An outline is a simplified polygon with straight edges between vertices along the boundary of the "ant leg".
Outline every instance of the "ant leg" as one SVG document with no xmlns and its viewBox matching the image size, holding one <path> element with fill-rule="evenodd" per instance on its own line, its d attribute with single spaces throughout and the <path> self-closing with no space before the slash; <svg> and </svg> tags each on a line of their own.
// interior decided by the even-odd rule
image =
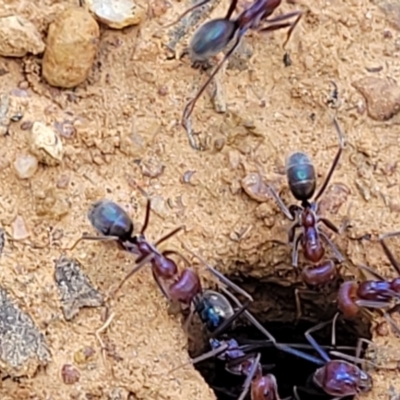
<svg viewBox="0 0 400 400">
<path fill-rule="evenodd" d="M 224 19 L 228 20 L 229 19 L 231 18 L 232 14 L 236 8 L 238 0 L 232 0 L 230 6 L 226 15 Z"/>
<path fill-rule="evenodd" d="M 324 182 L 316 196 L 315 196 L 313 201 L 316 202 L 322 195 L 325 191 L 329 183 L 334 171 L 336 168 L 340 158 L 342 151 L 344 147 L 344 139 L 343 134 L 340 128 L 337 120 L 335 116 L 333 121 L 338 135 L 339 141 L 339 148 L 332 164 L 330 170 L 329 170 Z"/>
<path fill-rule="evenodd" d="M 151 200 L 148 198 L 147 197 L 146 210 L 145 217 L 143 225 L 140 233 L 143 235 L 144 235 L 145 231 L 147 228 L 149 222 L 151 210 Z"/>
<path fill-rule="evenodd" d="M 340 229 L 329 220 L 325 218 L 321 217 L 319 217 L 318 220 L 318 222 L 322 222 L 326 227 L 332 231 L 337 234 L 340 234 Z"/>
<path fill-rule="evenodd" d="M 295 400 L 301 400 L 299 396 L 297 386 L 294 386 L 293 389 L 293 393 Z"/>
<path fill-rule="evenodd" d="M 359 265 L 358 268 L 359 268 L 366 271 L 372 275 L 375 279 L 383 281 L 385 280 L 385 278 L 370 267 L 369 267 L 365 265 Z"/>
<path fill-rule="evenodd" d="M 210 83 L 219 70 L 221 69 L 223 65 L 239 46 L 241 40 L 247 29 L 241 29 L 238 33 L 235 41 L 233 45 L 229 51 L 225 55 L 215 68 L 213 72 L 211 73 L 209 77 L 199 90 L 193 99 L 188 102 L 185 107 L 182 118 L 181 122 L 182 126 L 186 129 L 187 132 L 190 132 L 189 128 L 188 123 L 189 118 L 193 111 L 195 104 L 206 88 Z"/>
<path fill-rule="evenodd" d="M 314 294 L 315 296 L 315 292 L 310 290 L 298 289 L 296 288 L 294 292 L 295 296 L 296 308 L 296 318 L 298 322 L 300 320 L 302 316 L 301 303 L 300 295 L 303 294 Z"/>
<path fill-rule="evenodd" d="M 325 241 L 331 248 L 338 262 L 341 263 L 344 261 L 344 257 L 343 256 L 331 239 L 326 235 L 326 233 L 321 230 L 319 232 L 321 236 Z"/>
<path fill-rule="evenodd" d="M 165 296 L 168 301 L 171 301 L 171 299 L 169 295 L 164 287 L 162 283 L 162 280 L 155 274 L 153 268 L 152 270 L 152 274 L 155 281 L 157 285 L 161 291 L 164 296 Z"/>
<path fill-rule="evenodd" d="M 394 268 L 395 268 L 396 272 L 400 275 L 400 265 L 389 248 L 388 247 L 384 240 L 389 237 L 392 237 L 400 235 L 399 231 L 395 232 L 389 233 L 379 236 L 379 241 L 382 247 L 385 254 Z"/>
<path fill-rule="evenodd" d="M 301 223 L 297 221 L 298 222 L 293 223 L 290 227 L 288 231 L 288 243 L 292 244 L 294 242 L 296 231 L 300 226 L 301 228 Z"/>
<path fill-rule="evenodd" d="M 184 229 L 184 226 L 181 226 L 174 229 L 174 230 L 169 233 L 165 235 L 159 239 L 154 243 L 154 246 L 157 246 L 168 239 L 176 234 L 180 231 Z"/>
<path fill-rule="evenodd" d="M 298 264 L 299 244 L 303 237 L 304 237 L 303 233 L 300 233 L 296 239 L 294 243 L 294 246 L 292 252 L 292 266 L 296 268 L 297 270 Z"/>
<path fill-rule="evenodd" d="M 163 26 L 163 28 L 168 28 L 176 24 L 177 23 L 185 16 L 189 13 L 202 6 L 208 3 L 211 0 L 203 0 L 188 9 L 181 14 L 175 21 L 169 24 Z"/>
<path fill-rule="evenodd" d="M 184 262 L 186 267 L 190 267 L 190 263 L 188 259 L 178 252 L 173 250 L 166 250 L 161 253 L 163 256 L 168 257 L 170 255 L 175 255 L 179 257 Z"/>
<path fill-rule="evenodd" d="M 252 296 L 233 282 L 228 278 L 223 275 L 223 274 L 212 267 L 210 265 L 206 264 L 207 269 L 214 275 L 223 283 L 227 286 L 232 289 L 237 293 L 242 295 L 247 298 L 248 301 L 253 301 L 253 300 Z"/>
<path fill-rule="evenodd" d="M 191 364 L 193 365 L 197 363 L 201 362 L 210 358 L 218 356 L 229 348 L 229 344 L 224 342 L 217 348 L 215 348 L 195 358 L 189 360 L 189 361 L 178 366 L 169 371 L 169 373 L 173 372 L 187 365 Z"/>
<path fill-rule="evenodd" d="M 73 250 L 80 242 L 84 240 L 99 241 L 119 241 L 119 237 L 115 236 L 92 236 L 83 234 L 70 248 L 66 248 L 62 250 Z"/>
<path fill-rule="evenodd" d="M 127 280 L 134 274 L 142 268 L 149 262 L 153 259 L 154 255 L 155 254 L 149 254 L 149 255 L 142 259 L 141 260 L 122 280 L 117 287 L 112 293 L 111 297 L 115 297 L 116 294 Z"/>
<path fill-rule="evenodd" d="M 333 321 L 330 320 L 326 322 L 323 322 L 310 329 L 305 332 L 305 336 L 309 342 L 319 354 L 325 361 L 327 363 L 331 360 L 329 356 L 325 351 L 316 341 L 311 335 L 311 332 L 314 332 L 321 329 Z"/>
<path fill-rule="evenodd" d="M 367 300 L 357 299 L 359 300 L 355 300 L 356 305 L 360 307 L 370 308 L 375 309 L 384 309 L 382 308 L 390 307 L 390 302 L 378 301 Z"/>
<path fill-rule="evenodd" d="M 249 301 L 253 301 L 253 299 L 251 295 L 241 288 L 220 272 L 207 263 L 202 257 L 195 253 L 191 250 L 183 243 L 182 242 L 182 247 L 194 257 L 198 259 L 201 263 L 203 263 L 206 268 L 223 283 L 227 286 L 234 290 L 237 293 L 242 295 L 248 299 Z"/>
<path fill-rule="evenodd" d="M 385 318 L 389 323 L 392 327 L 396 334 L 400 335 L 400 329 L 396 323 L 391 316 L 391 314 L 397 311 L 398 311 L 399 305 L 396 305 L 394 306 L 386 312 L 383 313 L 383 314 Z"/>
<path fill-rule="evenodd" d="M 283 49 L 285 49 L 287 44 L 288 43 L 295 28 L 299 22 L 302 16 L 302 12 L 300 11 L 297 12 L 298 16 L 294 22 L 292 24 L 289 30 L 288 29 L 287 37 L 284 43 L 283 44 Z"/>
<path fill-rule="evenodd" d="M 260 365 L 261 353 L 258 353 L 256 357 L 253 361 L 249 372 L 244 383 L 242 392 L 238 399 L 239 400 L 244 400 L 250 388 L 251 383 L 255 375 L 259 370 L 261 366 Z"/>
<path fill-rule="evenodd" d="M 243 312 L 247 319 L 262 333 L 267 337 L 270 342 L 276 343 L 276 340 L 262 325 L 249 311 L 245 309 Z M 220 289 L 239 307 L 243 307 L 243 306 L 239 300 L 234 295 L 224 288 Z"/>
<path fill-rule="evenodd" d="M 288 345 L 280 343 L 275 343 L 275 346 L 277 349 L 293 355 L 303 359 L 311 362 L 320 366 L 325 366 L 326 362 L 320 359 L 308 354 L 294 348 L 288 346 Z"/>
<path fill-rule="evenodd" d="M 332 321 L 332 325 L 331 340 L 331 345 L 334 347 L 336 347 L 336 328 L 337 320 L 341 313 L 337 312 L 334 317 Z"/>
<path fill-rule="evenodd" d="M 267 188 L 269 189 L 270 193 L 274 198 L 278 205 L 281 210 L 289 220 L 294 221 L 295 217 L 293 214 L 285 204 L 277 192 L 268 184 L 266 184 Z"/>
</svg>

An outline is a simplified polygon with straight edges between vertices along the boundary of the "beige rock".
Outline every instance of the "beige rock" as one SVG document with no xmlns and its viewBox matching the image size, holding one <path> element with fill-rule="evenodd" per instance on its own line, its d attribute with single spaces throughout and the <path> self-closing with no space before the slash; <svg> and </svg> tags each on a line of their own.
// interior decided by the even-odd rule
<svg viewBox="0 0 400 400">
<path fill-rule="evenodd" d="M 10 16 L 0 17 L 0 56 L 11 57 L 23 57 L 29 53 L 36 54 L 41 54 L 45 49 L 45 45 L 40 34 L 34 25 L 28 20 L 20 16 L 12 15 Z"/>
<path fill-rule="evenodd" d="M 19 155 L 15 160 L 13 164 L 16 173 L 19 179 L 28 179 L 32 177 L 36 172 L 38 168 L 38 160 L 34 156 L 27 154 L 29 155 Z"/>
<path fill-rule="evenodd" d="M 133 25 L 139 24 L 145 18 L 145 9 L 139 6 L 132 0 L 85 0 L 85 6 L 93 13 L 97 20 L 107 25 L 109 28 L 120 29 Z"/>
<path fill-rule="evenodd" d="M 76 86 L 85 81 L 89 73 L 97 53 L 97 46 L 100 34 L 98 24 L 86 9 L 82 8 L 70 8 L 66 10 L 50 25 L 47 40 L 47 45 L 43 60 L 43 76 L 50 85 L 65 88 L 71 88 Z"/>
<path fill-rule="evenodd" d="M 395 82 L 380 78 L 377 77 L 367 76 L 352 83 L 352 86 L 358 90 L 365 99 L 367 107 L 367 114 L 373 119 L 379 121 L 385 121 L 390 119 L 400 112 L 400 88 Z"/>
<path fill-rule="evenodd" d="M 38 159 L 42 163 L 51 166 L 55 166 L 59 164 L 62 160 L 63 154 L 63 146 L 61 140 L 55 131 L 40 122 L 35 122 L 32 127 L 31 132 L 29 139 L 30 150 Z"/>
</svg>

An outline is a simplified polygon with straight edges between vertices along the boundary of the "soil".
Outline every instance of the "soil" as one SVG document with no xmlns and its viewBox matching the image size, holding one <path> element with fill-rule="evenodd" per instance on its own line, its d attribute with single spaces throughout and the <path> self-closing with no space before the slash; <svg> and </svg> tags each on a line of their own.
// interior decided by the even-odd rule
<svg viewBox="0 0 400 400">
<path fill-rule="evenodd" d="M 108 306 L 115 317 L 99 336 L 107 349 L 104 353 L 95 333 L 105 322 L 105 308 L 82 308 L 71 321 L 65 321 L 54 276 L 55 262 L 63 254 L 78 261 L 93 286 L 106 296 L 132 267 L 132 258 L 110 243 L 84 241 L 72 250 L 67 250 L 83 232 L 94 234 L 86 213 L 93 202 L 106 197 L 122 205 L 132 217 L 138 231 L 143 221 L 146 202 L 142 189 L 152 200 L 152 214 L 146 236 L 155 240 L 181 224 L 186 230 L 163 245 L 182 252 L 181 241 L 224 273 L 272 281 L 288 286 L 296 279 L 291 267 L 290 248 L 270 241 L 285 241 L 289 222 L 268 195 L 255 202 L 242 188 L 242 179 L 252 173 L 262 173 L 264 180 L 272 183 L 289 205 L 292 200 L 284 173 L 285 157 L 292 151 L 306 151 L 314 162 L 320 184 L 333 160 L 338 144 L 332 118 L 336 114 L 347 145 L 322 205 L 324 215 L 338 225 L 347 217 L 351 225 L 343 235 L 332 238 L 346 258 L 344 276 L 358 275 L 355 265 L 366 264 L 390 278 L 395 274 L 377 242 L 378 235 L 399 229 L 400 194 L 397 161 L 400 157 L 398 114 L 384 120 L 370 119 L 364 98 L 352 83 L 368 76 L 395 81 L 399 79 L 400 35 L 395 1 L 339 0 L 292 1 L 279 7 L 283 13 L 299 9 L 306 11 L 287 47 L 292 65 L 283 66 L 285 32 L 247 33 L 238 63 L 232 62 L 218 79 L 223 89 L 220 100 L 226 102 L 226 113 L 216 113 L 207 93 L 200 98 L 192 116 L 193 127 L 205 151 L 193 150 L 179 121 L 185 104 L 206 77 L 185 58 L 174 59 L 166 45 L 172 41 L 163 27 L 191 4 L 149 0 L 147 18 L 138 26 L 115 31 L 102 26 L 98 56 L 87 81 L 73 90 L 52 89 L 40 77 L 40 56 L 28 56 L 22 59 L 0 58 L 0 89 L 22 99 L 25 107 L 23 119 L 10 125 L 8 135 L 0 138 L 0 176 L 3 189 L 0 195 L 0 223 L 12 237 L 16 221 L 25 225 L 31 242 L 45 246 L 40 249 L 7 240 L 1 262 L 0 282 L 20 308 L 30 315 L 46 339 L 53 359 L 32 378 L 4 379 L 0 391 L 1 399 L 128 399 L 166 399 L 215 399 L 214 393 L 190 364 L 169 374 L 168 370 L 188 360 L 188 343 L 181 316 L 168 313 L 168 305 L 146 268 L 130 279 Z M 32 178 L 20 180 L 12 167 L 17 156 L 29 154 L 27 124 L 38 120 L 60 131 L 65 152 L 61 166 L 40 166 Z M 35 0 L 27 2 L 8 0 L 0 5 L 0 12 L 17 13 L 32 21 L 45 37 L 48 25 L 63 9 L 77 4 L 73 1 Z M 389 371 L 381 369 L 373 373 L 374 391 L 361 396 L 366 399 L 396 399 L 400 392 L 397 368 Z M 373 329 L 373 339 L 379 348 L 398 347 L 398 339 L 389 331 Z M 79 381 L 64 385 L 60 372 L 67 363 L 80 372 Z M 213 17 L 223 16 L 228 4 L 213 2 Z M 200 264 L 197 268 L 206 286 L 214 280 Z M 389 245 L 400 259 L 399 240 L 389 239 Z M 193 31 L 193 26 L 175 48 L 183 48 Z M 72 124 L 73 129 L 63 130 L 62 125 Z M 93 352 L 87 360 L 79 355 Z M 374 326 L 383 319 L 375 315 Z M 395 350 L 386 357 L 397 357 Z"/>
</svg>

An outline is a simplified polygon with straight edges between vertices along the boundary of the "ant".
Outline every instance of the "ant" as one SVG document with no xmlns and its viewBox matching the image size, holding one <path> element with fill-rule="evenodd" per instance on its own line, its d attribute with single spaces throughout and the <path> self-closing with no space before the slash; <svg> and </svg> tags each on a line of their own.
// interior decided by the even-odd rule
<svg viewBox="0 0 400 400">
<path fill-rule="evenodd" d="M 246 345 L 239 345 L 235 339 L 219 340 L 211 337 L 210 342 L 211 350 L 191 360 L 190 363 L 195 364 L 212 357 L 217 357 L 217 359 L 224 362 L 226 371 L 233 375 L 242 376 L 246 378 L 240 395 L 237 400 L 244 400 L 250 390 L 250 400 L 281 400 L 278 393 L 277 383 L 275 376 L 271 374 L 263 375 L 263 368 L 260 362 L 261 357 L 261 353 L 247 353 L 247 349 L 252 348 Z M 182 367 L 182 365 L 169 372 L 171 372 Z"/>
<path fill-rule="evenodd" d="M 381 309 L 388 308 L 388 310 L 383 312 L 384 316 L 396 331 L 400 334 L 400 329 L 390 316 L 393 313 L 400 310 L 400 265 L 385 242 L 385 238 L 399 236 L 400 232 L 393 232 L 379 236 L 379 241 L 386 256 L 397 273 L 398 277 L 391 280 L 386 279 L 371 268 L 366 266 L 358 266 L 372 275 L 376 279 L 372 280 L 368 280 L 358 283 L 355 281 L 347 281 L 342 284 L 339 290 L 338 297 L 338 308 L 343 314 L 345 318 L 352 318 L 356 316 L 362 307 L 374 309 Z"/>
<path fill-rule="evenodd" d="M 334 396 L 334 400 L 342 399 L 348 396 L 354 396 L 361 392 L 366 392 L 372 390 L 372 379 L 370 375 L 361 369 L 355 364 L 345 360 L 332 360 L 324 349 L 316 341 L 310 334 L 327 326 L 331 321 L 321 323 L 305 332 L 305 336 L 308 341 L 318 353 L 322 359 L 323 365 L 315 371 L 311 378 L 312 385 L 321 390 L 327 395 Z M 338 314 L 333 318 L 332 342 L 335 342 L 335 325 Z M 297 387 L 294 387 L 294 396 L 296 400 L 300 400 Z M 316 389 L 312 388 L 308 389 L 304 388 L 305 391 L 314 393 Z M 353 359 L 359 360 L 359 355 Z"/>
<path fill-rule="evenodd" d="M 232 0 L 227 13 L 224 18 L 213 19 L 207 22 L 197 29 L 193 36 L 189 45 L 189 52 L 192 59 L 199 61 L 204 61 L 226 49 L 229 44 L 232 43 L 231 47 L 215 68 L 206 81 L 199 90 L 193 99 L 188 102 L 185 107 L 182 118 L 182 125 L 189 132 L 190 130 L 188 121 L 197 101 L 215 76 L 229 58 L 239 46 L 242 38 L 249 29 L 255 30 L 259 32 L 269 32 L 285 28 L 289 28 L 286 39 L 283 45 L 284 49 L 289 40 L 294 29 L 298 23 L 302 15 L 302 11 L 295 11 L 280 15 L 276 17 L 267 19 L 281 5 L 281 0 L 257 0 L 251 5 L 238 15 L 235 19 L 230 19 L 237 6 L 238 0 Z M 176 23 L 187 14 L 197 8 L 205 4 L 210 0 L 202 0 L 199 3 L 185 11 L 172 25 Z M 282 22 L 295 17 L 294 22 Z"/>
<path fill-rule="evenodd" d="M 333 251 L 336 259 L 339 264 L 343 262 L 344 258 L 325 232 L 317 226 L 321 223 L 334 232 L 340 234 L 344 227 L 338 228 L 329 220 L 318 215 L 318 201 L 324 193 L 337 166 L 344 146 L 343 135 L 335 116 L 333 122 L 339 138 L 339 148 L 326 178 L 316 195 L 316 174 L 314 166 L 308 155 L 302 152 L 295 152 L 287 157 L 285 166 L 287 179 L 291 193 L 302 205 L 296 205 L 286 206 L 276 191 L 269 184 L 267 186 L 278 205 L 287 218 L 294 222 L 288 232 L 288 243 L 293 245 L 292 256 L 292 265 L 297 271 L 299 246 L 303 248 L 304 258 L 312 264 L 304 267 L 301 271 L 302 280 L 309 286 L 317 287 L 327 283 L 337 277 L 337 270 L 334 260 L 330 259 L 323 260 L 325 253 L 325 249 L 321 239 L 328 244 Z M 298 314 L 300 309 L 299 291 L 296 291 L 296 299 Z M 302 232 L 296 236 L 296 231 L 302 227 Z"/>
<path fill-rule="evenodd" d="M 184 227 L 178 227 L 152 244 L 148 242 L 144 234 L 149 222 L 151 203 L 148 198 L 144 224 L 139 234 L 133 235 L 134 226 L 131 219 L 121 206 L 109 200 L 101 200 L 94 203 L 88 211 L 88 218 L 92 225 L 102 236 L 83 235 L 70 249 L 74 249 L 81 240 L 93 240 L 116 241 L 121 248 L 139 256 L 135 261 L 136 266 L 128 273 L 113 292 L 113 298 L 125 282 L 148 263 L 150 263 L 154 279 L 165 297 L 171 302 L 178 302 L 185 305 L 193 305 L 194 310 L 198 315 L 209 331 L 216 335 L 229 325 L 244 312 L 252 297 L 220 273 L 207 264 L 198 256 L 207 267 L 210 272 L 217 276 L 220 281 L 247 298 L 247 302 L 235 311 L 225 296 L 215 291 L 202 289 L 199 276 L 193 269 L 189 268 L 190 264 L 186 258 L 176 251 L 166 250 L 161 252 L 157 250 L 158 245 L 180 231 Z M 180 274 L 176 262 L 169 256 L 176 255 L 183 260 L 187 267 Z M 265 335 L 271 340 L 275 340 L 268 332 L 264 331 Z M 188 320 L 189 322 L 193 313 L 192 309 Z"/>
<path fill-rule="evenodd" d="M 147 201 L 145 218 L 143 226 L 139 234 L 133 236 L 134 225 L 130 217 L 122 207 L 110 200 L 100 200 L 94 203 L 90 208 L 87 215 L 89 220 L 94 228 L 99 232 L 101 236 L 82 235 L 71 248 L 72 250 L 82 240 L 116 241 L 122 249 L 138 255 L 138 258 L 134 261 L 137 264 L 136 269 L 140 269 L 149 261 L 152 266 L 153 274 L 158 285 L 165 295 L 165 291 L 161 283 L 160 279 L 170 279 L 176 276 L 177 272 L 177 267 L 175 262 L 168 256 L 176 253 L 173 251 L 167 251 L 159 252 L 156 247 L 183 229 L 183 226 L 177 228 L 162 237 L 152 244 L 146 239 L 145 234 L 149 222 L 151 207 L 151 202 L 149 198 Z M 193 285 L 197 285 L 196 279 L 188 272 L 180 278 L 187 281 Z"/>
</svg>

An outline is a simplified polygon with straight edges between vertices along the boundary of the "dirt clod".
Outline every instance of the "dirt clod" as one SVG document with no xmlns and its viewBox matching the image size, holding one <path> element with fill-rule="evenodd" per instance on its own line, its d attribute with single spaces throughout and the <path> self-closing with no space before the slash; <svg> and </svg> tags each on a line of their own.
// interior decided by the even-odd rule
<svg viewBox="0 0 400 400">
<path fill-rule="evenodd" d="M 79 381 L 80 377 L 80 373 L 79 372 L 74 366 L 69 364 L 64 364 L 61 371 L 63 382 L 66 384 L 71 385 Z"/>
<path fill-rule="evenodd" d="M 38 162 L 37 158 L 29 154 L 25 155 L 18 155 L 13 164 L 14 169 L 19 179 L 28 179 L 32 177 L 36 172 L 38 168 Z"/>
<path fill-rule="evenodd" d="M 13 15 L 11 16 L 0 17 L 0 56 L 11 57 L 25 57 L 28 53 L 37 54 L 42 53 L 45 49 L 45 45 L 39 33 L 34 24 L 22 16 Z"/>
<path fill-rule="evenodd" d="M 38 159 L 42 163 L 51 166 L 55 166 L 59 164 L 62 160 L 63 154 L 63 146 L 60 138 L 56 132 L 44 124 L 37 121 L 33 123 L 33 124 L 29 138 L 30 150 Z"/>
<path fill-rule="evenodd" d="M 262 202 L 268 201 L 270 198 L 269 189 L 265 184 L 262 177 L 259 173 L 251 173 L 242 178 L 241 185 L 246 194 L 255 201 Z"/>
<path fill-rule="evenodd" d="M 48 33 L 46 50 L 44 54 L 42 71 L 43 76 L 50 85 L 63 88 L 71 88 L 78 85 L 87 79 L 89 73 L 95 58 L 97 51 L 97 46 L 100 34 L 98 25 L 89 12 L 82 8 L 69 8 L 59 15 L 55 21 L 50 25 Z"/>
<path fill-rule="evenodd" d="M 87 277 L 83 273 L 80 265 L 78 261 L 63 256 L 55 262 L 55 272 L 54 277 L 59 290 L 61 303 L 64 316 L 67 321 L 71 320 L 78 314 L 80 309 L 84 307 L 98 307 L 103 305 L 104 301 L 102 294 L 95 289 Z"/>
<path fill-rule="evenodd" d="M 352 83 L 353 86 L 362 94 L 366 101 L 367 105 L 367 113 L 372 119 L 380 121 L 385 121 L 390 119 L 400 111 L 400 87 L 395 82 L 375 77 L 366 77 Z"/>
<path fill-rule="evenodd" d="M 21 311 L 8 296 L 6 291 L 0 287 L 0 370 L 3 375 L 9 375 L 13 377 L 27 376 L 32 377 L 40 365 L 47 365 L 51 358 L 50 352 L 46 343 L 44 335 L 40 332 L 29 315 Z"/>
</svg>

